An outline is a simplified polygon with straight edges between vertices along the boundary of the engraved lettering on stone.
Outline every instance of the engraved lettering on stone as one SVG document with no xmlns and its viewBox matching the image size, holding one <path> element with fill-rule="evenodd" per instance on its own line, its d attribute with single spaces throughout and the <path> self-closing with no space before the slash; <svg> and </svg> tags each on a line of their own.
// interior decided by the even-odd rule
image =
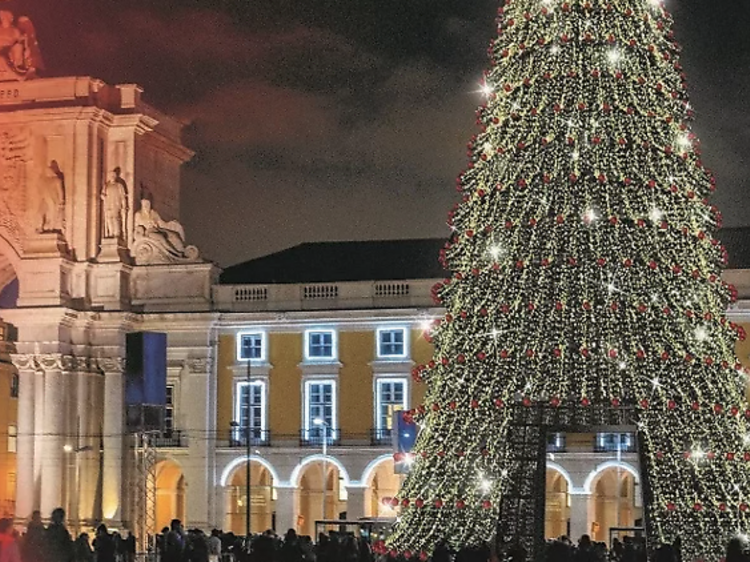
<svg viewBox="0 0 750 562">
<path fill-rule="evenodd" d="M 28 129 L 21 129 L 3 128 L 0 132 L 0 230 L 10 241 L 19 247 L 23 236 L 23 220 L 26 210 L 26 196 L 27 188 L 26 167 L 29 160 L 30 136 Z"/>
</svg>

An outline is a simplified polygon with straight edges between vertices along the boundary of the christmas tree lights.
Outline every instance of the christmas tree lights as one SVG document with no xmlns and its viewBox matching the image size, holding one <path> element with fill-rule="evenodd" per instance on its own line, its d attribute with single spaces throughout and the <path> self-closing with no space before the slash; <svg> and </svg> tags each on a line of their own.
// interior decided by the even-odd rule
<svg viewBox="0 0 750 562">
<path fill-rule="evenodd" d="M 722 218 L 708 200 L 715 182 L 701 161 L 699 143 L 691 129 L 692 113 L 669 13 L 659 0 L 507 0 L 498 13 L 498 36 L 489 49 L 491 64 L 480 87 L 487 101 L 476 114 L 480 132 L 469 142 L 469 164 L 456 185 L 463 199 L 448 216 L 454 234 L 441 255 L 452 276 L 434 288 L 434 296 L 447 312 L 428 334 L 435 346 L 434 360 L 413 370 L 414 379 L 429 385 L 424 405 L 409 413 L 422 425 L 409 477 L 391 505 L 401 512 L 386 548 L 394 555 L 425 560 L 441 540 L 455 548 L 482 543 L 492 537 L 509 478 L 507 433 L 513 407 L 636 408 L 639 439 L 651 493 L 645 507 L 650 543 L 682 541 L 683 560 L 719 560 L 730 537 L 747 533 L 750 501 L 750 413 L 744 395 L 747 376 L 735 356 L 734 343 L 745 334 L 723 315 L 735 292 L 719 276 L 727 254 L 714 235 Z"/>
</svg>

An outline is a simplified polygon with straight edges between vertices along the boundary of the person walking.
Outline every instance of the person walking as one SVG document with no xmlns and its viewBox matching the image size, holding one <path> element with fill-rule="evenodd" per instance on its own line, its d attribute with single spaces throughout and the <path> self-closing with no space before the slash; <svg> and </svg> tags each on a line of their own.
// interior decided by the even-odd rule
<svg viewBox="0 0 750 562">
<path fill-rule="evenodd" d="M 222 550 L 221 533 L 218 529 L 213 529 L 210 536 L 208 540 L 208 546 L 209 562 L 220 562 L 221 558 Z"/>
<path fill-rule="evenodd" d="M 45 532 L 45 562 L 74 562 L 73 540 L 64 523 L 65 519 L 65 512 L 63 508 L 57 508 L 52 511 L 51 517 L 51 521 Z"/>
<path fill-rule="evenodd" d="M 95 538 L 93 544 L 97 562 L 116 562 L 116 547 L 114 537 L 109 533 L 105 524 L 100 524 L 97 528 Z"/>
<path fill-rule="evenodd" d="M 91 547 L 89 540 L 89 535 L 86 533 L 81 533 L 76 539 L 74 545 L 74 553 L 76 562 L 94 562 L 94 552 Z"/>
<path fill-rule="evenodd" d="M 45 528 L 42 522 L 41 513 L 39 510 L 34 510 L 28 523 L 26 532 L 21 542 L 21 551 L 23 562 L 44 562 Z"/>
<path fill-rule="evenodd" d="M 164 557 L 163 562 L 184 562 L 185 542 L 185 538 L 183 533 L 182 524 L 179 519 L 173 519 L 170 524 L 170 529 L 165 539 L 164 552 Z"/>
<path fill-rule="evenodd" d="M 0 520 L 0 562 L 22 562 L 19 546 L 14 532 L 12 519 L 4 518 Z"/>
</svg>

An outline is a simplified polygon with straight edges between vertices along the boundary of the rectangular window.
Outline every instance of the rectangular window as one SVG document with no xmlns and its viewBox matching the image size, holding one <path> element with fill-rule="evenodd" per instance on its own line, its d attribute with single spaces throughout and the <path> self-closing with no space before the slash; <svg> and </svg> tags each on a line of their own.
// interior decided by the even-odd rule
<svg viewBox="0 0 750 562">
<path fill-rule="evenodd" d="M 174 385 L 166 385 L 166 398 L 164 414 L 164 431 L 166 436 L 170 437 L 174 429 L 174 393 L 175 389 Z"/>
<path fill-rule="evenodd" d="M 266 357 L 266 336 L 264 332 L 254 332 L 252 333 L 239 333 L 237 337 L 237 359 L 241 361 L 245 360 L 258 361 L 264 361 Z"/>
<path fill-rule="evenodd" d="M 380 329 L 377 331 L 378 353 L 378 357 L 385 358 L 404 358 L 407 356 L 406 341 L 406 328 L 390 328 L 388 329 Z"/>
<path fill-rule="evenodd" d="M 306 438 L 311 441 L 322 442 L 324 435 L 329 442 L 335 440 L 337 432 L 336 423 L 336 381 L 306 381 L 305 424 Z"/>
<path fill-rule="evenodd" d="M 19 385 L 20 383 L 18 374 L 12 374 L 11 379 L 10 394 L 11 398 L 18 398 L 19 394 Z"/>
<path fill-rule="evenodd" d="M 598 433 L 596 436 L 595 450 L 598 452 L 615 452 L 619 450 L 621 452 L 635 452 L 635 438 L 633 433 Z"/>
<path fill-rule="evenodd" d="M 566 433 L 548 433 L 547 436 L 547 446 L 546 450 L 551 453 L 558 452 L 565 452 L 566 448 Z"/>
<path fill-rule="evenodd" d="M 406 409 L 407 405 L 407 381 L 404 379 L 382 379 L 377 381 L 377 429 L 379 432 L 379 438 L 384 439 L 390 436 L 390 433 L 393 428 L 393 419 L 396 412 Z"/>
<path fill-rule="evenodd" d="M 336 355 L 336 343 L 335 332 L 331 330 L 319 330 L 317 331 L 309 331 L 305 333 L 306 339 L 306 358 L 310 360 L 335 359 Z"/>
<path fill-rule="evenodd" d="M 235 418 L 238 424 L 237 435 L 238 440 L 245 444 L 248 434 L 252 442 L 260 442 L 265 441 L 265 383 L 261 381 L 243 382 L 237 384 Z"/>
<path fill-rule="evenodd" d="M 12 453 L 16 453 L 17 449 L 17 426 L 13 425 L 8 425 L 8 434 L 7 451 Z"/>
</svg>

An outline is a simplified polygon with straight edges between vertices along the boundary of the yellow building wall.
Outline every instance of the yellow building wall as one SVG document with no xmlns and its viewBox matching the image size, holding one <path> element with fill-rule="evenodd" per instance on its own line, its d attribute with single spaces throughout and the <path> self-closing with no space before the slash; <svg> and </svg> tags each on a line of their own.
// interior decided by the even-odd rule
<svg viewBox="0 0 750 562">
<path fill-rule="evenodd" d="M 742 365 L 746 368 L 750 368 L 750 323 L 739 323 L 745 330 L 748 336 L 744 341 L 737 341 L 736 346 L 736 354 Z M 746 396 L 750 402 L 750 384 L 746 388 Z"/>
<path fill-rule="evenodd" d="M 412 359 L 416 365 L 426 365 L 433 357 L 434 346 L 430 343 L 426 341 L 423 335 L 423 331 L 421 330 L 412 330 L 411 335 L 411 349 Z M 426 384 L 412 381 L 411 386 L 412 391 L 411 398 L 411 407 L 415 408 L 423 403 L 427 388 Z"/>
<path fill-rule="evenodd" d="M 343 366 L 339 369 L 338 386 L 338 425 L 342 434 L 352 437 L 368 438 L 370 430 L 374 427 L 374 404 L 373 373 L 370 363 L 376 359 L 376 331 L 340 331 L 338 335 L 339 360 Z M 268 359 L 272 367 L 268 379 L 268 428 L 271 432 L 271 438 L 288 438 L 298 436 L 302 423 L 302 373 L 298 365 L 303 361 L 304 333 L 269 333 L 268 338 Z M 236 342 L 234 333 L 219 336 L 217 360 L 217 422 L 220 438 L 229 435 L 230 426 L 234 416 L 234 369 L 236 365 Z M 415 364 L 427 364 L 432 358 L 433 346 L 424 339 L 422 330 L 412 330 L 410 334 L 411 358 Z M 411 381 L 410 407 L 415 407 L 423 402 L 426 385 Z"/>
<path fill-rule="evenodd" d="M 217 362 L 217 427 L 219 439 L 228 439 L 231 425 L 234 416 L 233 407 L 233 367 L 235 363 L 235 339 L 233 335 L 220 335 L 218 343 Z"/>
<path fill-rule="evenodd" d="M 17 413 L 18 399 L 11 397 L 11 388 L 12 378 L 16 371 L 10 360 L 11 344 L 5 341 L 6 333 L 6 326 L 0 322 L 0 517 L 12 517 L 14 513 L 16 477 L 16 453 L 9 451 L 9 439 L 8 430 L 11 425 L 17 427 Z"/>
<path fill-rule="evenodd" d="M 338 405 L 339 425 L 343 435 L 368 437 L 370 429 L 374 427 L 374 413 L 373 378 L 372 369 L 369 364 L 374 360 L 376 340 L 374 331 L 366 332 L 339 332 L 339 358 L 342 365 L 339 372 L 339 388 Z"/>
<path fill-rule="evenodd" d="M 269 335 L 268 343 L 269 361 L 273 366 L 269 375 L 269 389 L 268 420 L 272 441 L 275 436 L 299 436 L 302 418 L 301 413 L 301 372 L 298 366 L 302 361 L 303 333 L 274 333 Z"/>
</svg>

